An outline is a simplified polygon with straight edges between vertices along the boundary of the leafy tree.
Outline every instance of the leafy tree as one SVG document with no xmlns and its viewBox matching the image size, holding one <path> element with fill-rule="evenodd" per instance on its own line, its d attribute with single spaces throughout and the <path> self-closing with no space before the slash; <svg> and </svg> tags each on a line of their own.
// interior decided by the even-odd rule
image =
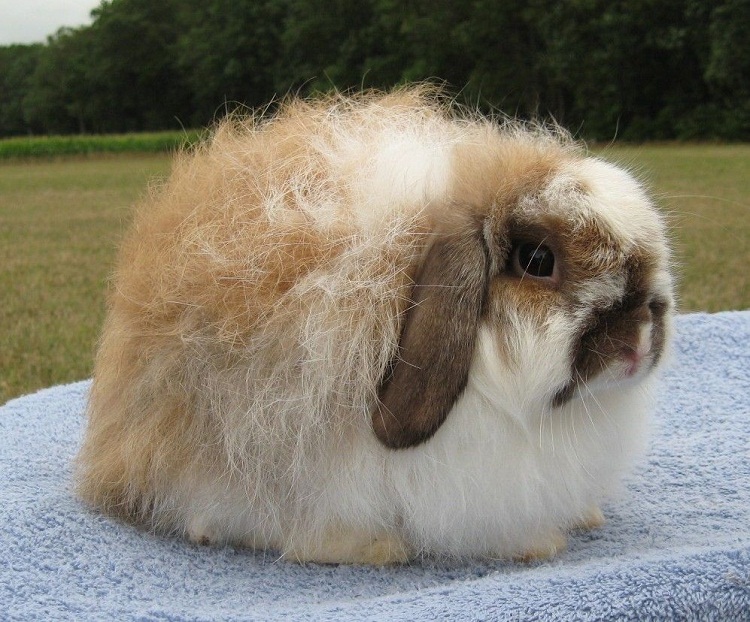
<svg viewBox="0 0 750 622">
<path fill-rule="evenodd" d="M 90 28 L 92 43 L 89 71 L 87 77 L 92 89 L 98 118 L 98 131 L 117 131 L 148 130 L 174 127 L 190 118 L 190 104 L 189 91 L 181 80 L 176 61 L 176 46 L 180 26 L 178 18 L 181 0 L 109 0 L 93 11 L 94 22 Z"/>
<path fill-rule="evenodd" d="M 105 0 L 92 12 L 93 24 L 84 28 L 59 30 L 45 45 L 0 47 L 0 135 L 30 132 L 98 132 L 157 129 L 186 125 L 203 125 L 239 104 L 257 106 L 290 91 L 304 94 L 333 88 L 388 87 L 408 80 L 444 80 L 472 104 L 526 117 L 551 116 L 583 136 L 606 139 L 616 136 L 633 139 L 685 137 L 750 138 L 750 0 L 566 0 L 246 0 Z"/>
<path fill-rule="evenodd" d="M 374 20 L 374 0 L 290 0 L 286 14 L 281 39 L 281 55 L 284 63 L 279 67 L 277 82 L 279 90 L 327 91 L 334 87 L 345 88 L 358 85 L 362 82 L 365 60 L 371 55 L 366 34 L 368 27 Z"/>
<path fill-rule="evenodd" d="M 750 0 L 726 0 L 712 10 L 709 32 L 711 45 L 706 65 L 705 78 L 719 110 L 714 113 L 719 119 L 714 119 L 717 134 L 724 137 L 750 139 L 750 35 Z"/>
<path fill-rule="evenodd" d="M 466 30 L 472 11 L 472 3 L 463 3 L 450 0 L 413 0 L 409 5 L 410 10 L 401 14 L 402 20 L 400 29 L 402 40 L 408 48 L 408 60 L 403 69 L 402 76 L 404 81 L 425 80 L 434 80 L 443 81 L 454 89 L 459 90 L 463 89 L 477 60 L 472 54 L 473 50 L 466 35 Z"/>
<path fill-rule="evenodd" d="M 45 48 L 41 43 L 33 45 L 16 45 L 4 47 L 0 47 L 0 136 L 17 135 L 27 133 L 30 129 L 24 117 L 23 100 L 30 87 L 31 78 Z"/>
<path fill-rule="evenodd" d="M 280 59 L 281 33 L 288 0 L 211 0 L 204 2 L 192 0 L 190 13 L 183 16 L 185 27 L 177 42 L 177 65 L 191 94 L 192 113 L 191 122 L 200 125 L 208 123 L 214 116 L 223 112 L 222 107 L 232 108 L 239 104 L 257 107 L 275 96 L 276 72 Z"/>
<path fill-rule="evenodd" d="M 89 32 L 85 29 L 62 28 L 54 35 L 48 38 L 47 44 L 40 53 L 35 69 L 28 82 L 28 90 L 23 99 L 24 119 L 31 131 L 39 133 L 67 133 L 91 131 L 95 113 L 86 106 L 90 92 L 88 75 L 91 53 Z"/>
</svg>

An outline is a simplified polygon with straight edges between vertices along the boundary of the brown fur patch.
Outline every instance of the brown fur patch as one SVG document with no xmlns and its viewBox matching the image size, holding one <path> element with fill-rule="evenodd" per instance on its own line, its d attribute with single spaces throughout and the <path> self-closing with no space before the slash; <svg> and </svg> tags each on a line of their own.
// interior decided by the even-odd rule
<svg viewBox="0 0 750 622">
<path fill-rule="evenodd" d="M 561 146 L 550 141 L 546 143 L 509 138 L 502 140 L 489 126 L 480 128 L 489 139 L 481 153 L 459 148 L 455 157 L 455 185 L 451 192 L 452 202 L 437 210 L 439 227 L 446 229 L 446 233 L 438 234 L 422 265 L 412 293 L 413 306 L 407 314 L 397 359 L 381 387 L 378 408 L 373 417 L 373 428 L 380 441 L 392 448 L 409 447 L 427 440 L 440 426 L 465 386 L 474 350 L 477 328 L 483 313 L 489 289 L 489 278 L 504 270 L 510 248 L 509 223 L 522 196 L 538 191 L 566 158 L 566 152 Z"/>
<path fill-rule="evenodd" d="M 414 284 L 411 302 L 399 346 L 399 353 L 380 390 L 378 407 L 373 416 L 373 429 L 378 438 L 388 447 L 403 448 L 418 444 L 430 438 L 443 422 L 454 403 L 465 387 L 474 350 L 477 330 L 486 298 L 489 263 L 481 231 L 470 229 L 439 236 L 434 240 Z"/>
<path fill-rule="evenodd" d="M 651 322 L 651 367 L 656 366 L 663 353 L 666 333 L 665 316 L 671 305 L 670 301 L 654 295 L 652 286 L 654 273 L 658 268 L 650 254 L 636 252 L 625 259 L 619 269 L 625 276 L 625 285 L 621 296 L 607 304 L 592 309 L 587 326 L 573 348 L 571 368 L 571 382 L 556 395 L 552 403 L 557 406 L 562 405 L 573 396 L 578 385 L 595 377 L 615 361 L 635 352 L 639 344 L 641 327 Z"/>
<path fill-rule="evenodd" d="M 423 242 L 418 228 L 383 234 L 382 242 L 363 239 L 352 214 L 343 208 L 353 203 L 346 177 L 358 171 L 342 170 L 336 178 L 325 154 L 336 151 L 339 130 L 357 134 L 382 122 L 378 111 L 401 111 L 391 117 L 401 123 L 443 114 L 440 102 L 430 100 L 429 89 L 403 89 L 387 95 L 334 96 L 318 102 L 286 101 L 272 119 L 230 119 L 221 123 L 208 143 L 177 158 L 169 181 L 141 204 L 121 249 L 95 368 L 85 441 L 78 458 L 78 488 L 83 498 L 107 511 L 177 529 L 179 519 L 162 507 L 151 517 L 156 502 L 170 496 L 180 478 L 202 477 L 211 467 L 224 474 L 245 466 L 264 473 L 271 488 L 298 463 L 294 452 L 313 443 L 306 435 L 336 434 L 341 426 L 361 426 L 362 414 L 391 355 L 398 318 L 406 306 L 409 278 Z M 307 422 L 297 415 L 295 402 L 278 386 L 299 381 L 305 357 L 324 356 L 324 369 L 305 392 Z M 322 201 L 339 207 L 336 218 L 317 219 Z M 339 290 L 316 289 L 315 273 L 326 276 Z M 241 439 L 231 438 L 230 425 L 246 426 L 253 434 L 235 430 Z M 261 495 L 263 481 L 243 482 Z M 326 343 L 314 342 L 329 331 L 337 336 Z M 240 382 L 248 394 L 237 395 Z M 287 398 L 293 403 L 277 412 Z"/>
</svg>

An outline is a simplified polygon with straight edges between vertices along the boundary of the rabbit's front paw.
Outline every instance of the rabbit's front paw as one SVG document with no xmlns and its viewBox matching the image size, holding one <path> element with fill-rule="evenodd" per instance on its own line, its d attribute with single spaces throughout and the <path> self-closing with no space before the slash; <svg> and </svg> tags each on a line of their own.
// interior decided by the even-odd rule
<svg viewBox="0 0 750 622">
<path fill-rule="evenodd" d="M 529 563 L 537 561 L 542 561 L 550 559 L 567 548 L 567 538 L 562 531 L 555 530 L 542 537 L 538 538 L 532 545 L 521 553 L 514 556 L 514 560 L 523 563 Z"/>
<path fill-rule="evenodd" d="M 403 540 L 396 535 L 387 532 L 383 532 L 376 535 L 361 531 L 336 529 L 328 532 L 322 542 L 294 548 L 285 555 L 289 558 L 300 563 L 338 564 L 342 563 L 380 566 L 402 564 L 408 562 L 410 555 L 409 548 Z"/>
</svg>

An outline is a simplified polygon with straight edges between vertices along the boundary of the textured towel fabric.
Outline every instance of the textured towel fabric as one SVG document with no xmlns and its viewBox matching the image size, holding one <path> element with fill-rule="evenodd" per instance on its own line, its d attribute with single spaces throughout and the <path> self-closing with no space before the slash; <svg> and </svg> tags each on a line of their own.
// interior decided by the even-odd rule
<svg viewBox="0 0 750 622">
<path fill-rule="evenodd" d="M 601 530 L 572 536 L 569 550 L 553 561 L 524 566 L 499 562 L 474 562 L 450 566 L 416 565 L 383 569 L 305 565 L 276 561 L 268 554 L 225 548 L 198 547 L 177 539 L 156 536 L 88 510 L 71 493 L 71 462 L 81 438 L 87 382 L 57 387 L 7 403 L 0 411 L 0 556 L 0 620 L 127 619 L 150 620 L 409 620 L 432 619 L 511 620 L 750 620 L 750 311 L 711 315 L 699 314 L 679 316 L 673 360 L 665 374 L 649 460 L 628 481 L 626 497 L 603 508 L 609 520 Z"/>
</svg>

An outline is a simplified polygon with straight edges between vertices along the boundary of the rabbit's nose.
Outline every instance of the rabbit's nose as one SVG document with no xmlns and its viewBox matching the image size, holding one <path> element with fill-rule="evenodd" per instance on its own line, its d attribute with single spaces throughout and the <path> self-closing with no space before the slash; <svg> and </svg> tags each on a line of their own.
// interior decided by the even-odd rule
<svg viewBox="0 0 750 622">
<path fill-rule="evenodd" d="M 646 322 L 640 326 L 638 335 L 635 344 L 631 347 L 626 348 L 624 352 L 624 357 L 626 364 L 626 374 L 630 377 L 636 375 L 642 367 L 644 359 L 648 358 L 652 350 L 652 322 Z"/>
</svg>

